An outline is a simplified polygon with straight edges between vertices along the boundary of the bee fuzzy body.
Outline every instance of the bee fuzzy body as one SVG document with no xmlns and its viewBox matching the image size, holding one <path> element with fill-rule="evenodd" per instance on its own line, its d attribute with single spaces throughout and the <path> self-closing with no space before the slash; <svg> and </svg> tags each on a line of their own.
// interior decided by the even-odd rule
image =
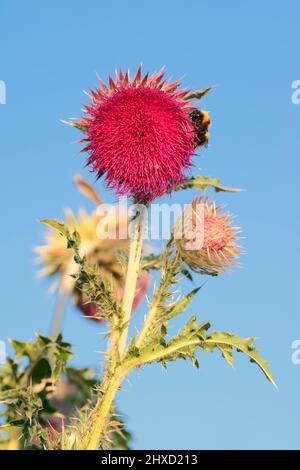
<svg viewBox="0 0 300 470">
<path fill-rule="evenodd" d="M 209 137 L 208 129 L 211 123 L 210 117 L 207 111 L 197 109 L 193 109 L 193 110 L 190 114 L 191 119 L 194 127 L 194 148 L 201 146 L 206 146 L 207 148 L 208 142 L 208 135 Z"/>
</svg>

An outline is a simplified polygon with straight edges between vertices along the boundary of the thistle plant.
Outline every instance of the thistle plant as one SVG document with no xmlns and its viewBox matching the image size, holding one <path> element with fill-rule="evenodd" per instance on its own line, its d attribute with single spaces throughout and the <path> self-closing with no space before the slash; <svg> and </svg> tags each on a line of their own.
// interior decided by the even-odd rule
<svg viewBox="0 0 300 470">
<path fill-rule="evenodd" d="M 123 210 L 117 212 L 113 210 L 109 211 L 104 215 L 100 215 L 97 209 L 104 203 L 95 188 L 80 176 L 76 175 L 75 182 L 78 189 L 97 206 L 90 214 L 82 207 L 76 217 L 70 209 L 66 210 L 65 222 L 69 230 L 78 232 L 80 239 L 80 252 L 84 253 L 90 265 L 97 265 L 100 280 L 110 284 L 114 296 L 117 301 L 121 301 L 124 291 L 124 279 L 126 270 L 125 263 L 120 260 L 128 253 L 129 243 L 126 238 L 121 238 L 122 231 L 127 233 L 128 225 L 128 214 Z M 75 275 L 79 269 L 74 259 L 72 250 L 68 249 L 66 242 L 58 232 L 50 229 L 45 236 L 45 244 L 34 248 L 38 256 L 37 261 L 42 267 L 39 273 L 41 277 L 55 278 L 51 290 L 54 291 L 59 290 L 61 300 L 71 297 L 78 310 L 86 316 L 97 322 L 103 322 L 103 314 L 101 307 L 90 301 L 83 293 L 79 286 Z M 135 310 L 143 299 L 150 283 L 150 275 L 147 270 L 143 270 L 139 277 L 132 308 Z M 52 335 L 55 336 L 60 333 L 61 313 L 58 308 L 57 314 L 54 319 L 52 329 Z M 111 238 L 105 238 L 105 229 L 109 226 L 114 228 Z"/>
<path fill-rule="evenodd" d="M 108 86 L 100 79 L 100 87 L 89 92 L 90 102 L 85 108 L 84 116 L 67 123 L 83 132 L 87 162 L 98 179 L 104 177 L 107 187 L 131 198 L 134 205 L 134 214 L 118 213 L 114 220 L 106 217 L 117 229 L 113 238 L 101 239 L 98 229 L 105 226 L 103 216 L 81 212 L 78 219 L 68 211 L 65 222 L 43 219 L 49 230 L 45 245 L 37 249 L 44 276 L 57 275 L 59 289 L 72 298 L 83 314 L 96 320 L 107 325 L 108 348 L 103 358 L 104 372 L 100 382 L 95 382 L 89 373 L 68 368 L 67 361 L 71 353 L 70 346 L 62 342 L 60 322 L 56 322 L 52 338 L 38 337 L 34 346 L 14 343 L 17 357 L 26 354 L 34 361 L 43 359 L 48 365 L 46 378 L 40 373 L 37 387 L 33 381 L 32 368 L 20 371 L 23 389 L 14 384 L 7 386 L 7 378 L 13 374 L 2 371 L 2 397 L 7 407 L 7 424 L 11 429 L 19 425 L 23 441 L 42 448 L 93 450 L 126 447 L 129 434 L 115 406 L 115 398 L 132 371 L 155 362 L 167 367 L 169 362 L 189 359 L 197 369 L 202 353 L 218 350 L 223 358 L 232 366 L 235 351 L 244 353 L 252 362 L 257 364 L 267 379 L 275 385 L 268 363 L 261 358 L 254 344 L 255 337 L 243 338 L 236 334 L 213 330 L 209 321 L 199 322 L 194 314 L 174 337 L 169 332 L 174 319 L 184 313 L 201 289 L 201 276 L 221 276 L 237 263 L 241 250 L 238 244 L 238 227 L 233 226 L 232 217 L 203 194 L 207 190 L 238 192 L 236 188 L 223 186 L 218 179 L 202 175 L 190 176 L 189 171 L 197 151 L 207 145 L 210 115 L 198 105 L 199 101 L 209 92 L 210 88 L 194 91 L 180 88 L 180 81 L 172 82 L 165 78 L 164 71 L 143 75 L 141 66 L 132 80 L 128 71 L 116 73 L 116 78 L 109 77 Z M 199 194 L 183 212 L 174 225 L 161 253 L 151 253 L 144 243 L 148 212 L 157 197 L 188 189 L 198 190 Z M 65 401 L 75 377 L 80 377 L 85 391 L 84 400 L 67 413 L 56 405 L 60 425 L 49 416 L 62 395 Z M 130 336 L 130 325 L 134 321 L 133 311 L 144 298 L 153 272 L 159 273 L 159 280 L 146 306 L 147 310 L 141 330 Z M 77 176 L 76 182 L 79 189 L 99 206 L 103 204 L 98 192 L 83 179 Z M 199 281 L 199 285 L 184 296 L 178 296 L 183 278 L 193 279 L 194 275 Z M 19 369 L 18 358 L 8 361 L 7 368 Z M 21 419 L 17 419 L 16 402 L 22 410 Z M 126 228 L 127 238 L 120 237 L 120 227 Z M 52 422 L 51 430 L 45 425 Z"/>
</svg>

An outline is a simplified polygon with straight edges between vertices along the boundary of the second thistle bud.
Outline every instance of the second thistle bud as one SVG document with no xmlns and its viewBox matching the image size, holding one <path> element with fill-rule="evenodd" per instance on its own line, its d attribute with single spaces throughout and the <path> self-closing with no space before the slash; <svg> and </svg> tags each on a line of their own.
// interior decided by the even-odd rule
<svg viewBox="0 0 300 470">
<path fill-rule="evenodd" d="M 228 270 L 232 266 L 236 264 L 236 259 L 240 253 L 240 247 L 236 244 L 238 228 L 232 225 L 232 216 L 227 213 L 222 213 L 221 208 L 212 203 L 207 199 L 203 199 L 198 197 L 187 207 L 177 222 L 174 231 L 176 248 L 184 261 L 194 270 L 203 274 L 216 275 Z"/>
</svg>

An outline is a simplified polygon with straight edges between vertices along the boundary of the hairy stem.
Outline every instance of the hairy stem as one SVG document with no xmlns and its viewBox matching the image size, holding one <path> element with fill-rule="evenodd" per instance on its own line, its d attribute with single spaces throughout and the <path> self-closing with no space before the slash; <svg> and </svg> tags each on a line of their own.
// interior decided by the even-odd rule
<svg viewBox="0 0 300 470">
<path fill-rule="evenodd" d="M 164 254 L 162 258 L 162 274 L 159 287 L 155 292 L 149 308 L 148 314 L 147 316 L 141 332 L 136 342 L 136 346 L 139 348 L 142 347 L 150 334 L 152 329 L 155 324 L 157 315 L 160 308 L 163 304 L 167 297 L 166 293 L 169 287 L 174 284 L 174 280 L 179 271 L 181 263 L 180 257 L 176 256 L 171 260 L 169 260 L 170 252 L 170 240 L 165 249 Z"/>
<path fill-rule="evenodd" d="M 136 286 L 140 269 L 140 263 L 142 248 L 142 223 L 140 222 L 135 223 L 133 236 L 130 241 L 129 256 L 126 276 L 123 303 L 123 327 L 119 343 L 119 351 L 120 359 L 124 355 L 128 333 L 128 325 L 130 320 L 133 302 L 136 290 Z"/>
<path fill-rule="evenodd" d="M 136 345 L 138 348 L 142 346 L 144 342 L 147 337 L 149 330 L 153 323 L 155 319 L 159 302 L 160 299 L 155 299 L 152 303 L 147 316 L 141 332 L 138 338 L 137 337 Z"/>
<path fill-rule="evenodd" d="M 136 290 L 136 285 L 140 270 L 140 264 L 142 248 L 142 237 L 143 223 L 139 217 L 137 221 L 134 221 L 134 229 L 130 241 L 128 264 L 126 276 L 122 309 L 123 315 L 121 329 L 118 320 L 113 321 L 111 332 L 112 347 L 108 355 L 107 370 L 101 391 L 101 395 L 91 416 L 91 427 L 86 440 L 84 448 L 87 450 L 97 450 L 105 438 L 106 430 L 115 396 L 122 382 L 128 373 L 128 369 L 122 366 L 122 359 L 125 355 L 128 332 L 128 327 L 131 315 L 133 302 Z"/>
<path fill-rule="evenodd" d="M 101 443 L 105 437 L 106 429 L 109 420 L 112 404 L 116 394 L 126 374 L 123 374 L 121 370 L 116 369 L 112 374 L 108 374 L 106 379 L 103 384 L 102 393 L 98 400 L 94 411 L 91 417 L 91 427 L 84 446 L 84 449 L 89 450 L 98 450 Z"/>
</svg>

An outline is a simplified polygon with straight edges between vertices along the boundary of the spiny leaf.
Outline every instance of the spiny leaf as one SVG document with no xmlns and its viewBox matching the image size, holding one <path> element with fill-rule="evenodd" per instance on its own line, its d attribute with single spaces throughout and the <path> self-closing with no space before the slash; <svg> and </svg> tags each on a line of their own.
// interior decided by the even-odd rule
<svg viewBox="0 0 300 470">
<path fill-rule="evenodd" d="M 13 339 L 9 339 L 9 341 L 15 352 L 15 361 L 18 362 L 22 357 L 27 348 L 27 343 L 18 341 Z"/>
<path fill-rule="evenodd" d="M 224 345 L 225 346 L 220 347 L 219 345 L 219 348 L 223 356 L 230 366 L 233 367 L 234 363 L 233 350 L 231 347 L 228 347 Z"/>
<path fill-rule="evenodd" d="M 36 334 L 36 340 L 33 342 L 22 342 L 15 340 L 9 340 L 15 352 L 15 361 L 18 365 L 22 357 L 28 357 L 31 362 L 30 374 L 38 379 L 41 374 L 46 376 L 45 371 L 50 368 L 52 379 L 55 381 L 64 369 L 67 361 L 73 357 L 70 344 L 62 341 L 61 335 L 58 336 L 56 342 L 51 338 Z"/>
<path fill-rule="evenodd" d="M 196 367 L 198 370 L 199 368 L 199 362 L 196 356 L 194 354 L 191 358 L 191 360 L 195 368 Z"/>
<path fill-rule="evenodd" d="M 220 349 L 227 361 L 232 365 L 233 361 L 232 354 L 230 353 L 230 349 L 235 348 L 237 351 L 242 352 L 247 355 L 250 359 L 250 361 L 256 363 L 260 368 L 263 372 L 267 379 L 275 386 L 277 386 L 272 375 L 268 362 L 260 357 L 257 349 L 252 345 L 255 339 L 254 337 L 246 338 L 242 338 L 237 335 L 225 332 L 214 332 L 208 337 L 207 337 L 202 346 L 204 349 L 208 350 L 212 347 L 216 347 Z"/>
<path fill-rule="evenodd" d="M 196 99 L 200 100 L 202 98 L 212 90 L 212 87 L 208 87 L 208 88 L 203 89 L 192 92 L 187 95 L 186 95 L 184 99 L 187 100 Z"/>
<path fill-rule="evenodd" d="M 173 237 L 166 244 L 162 257 L 162 272 L 159 286 L 155 291 L 149 307 L 148 315 L 144 324 L 142 331 L 137 340 L 137 346 L 139 347 L 149 341 L 150 342 L 155 338 L 160 341 L 161 337 L 161 325 L 165 320 L 165 313 L 174 306 L 174 301 L 171 300 L 174 293 L 172 289 L 179 280 L 178 274 L 179 274 L 181 270 L 182 260 L 179 254 L 172 249 Z"/>
<path fill-rule="evenodd" d="M 194 362 L 194 356 L 196 351 L 200 349 L 210 352 L 216 348 L 220 350 L 223 356 L 232 367 L 233 363 L 233 351 L 234 349 L 245 354 L 249 357 L 251 362 L 255 362 L 263 372 L 266 377 L 272 384 L 276 386 L 274 379 L 270 370 L 268 362 L 260 357 L 258 351 L 253 345 L 255 338 L 242 338 L 237 335 L 225 332 L 215 332 L 209 335 L 205 332 L 210 328 L 210 322 L 205 322 L 199 325 L 196 324 L 196 317 L 192 316 L 188 321 L 176 337 L 172 338 L 169 342 L 160 340 L 154 337 L 151 342 L 140 349 L 139 357 L 128 356 L 127 368 L 138 367 L 152 362 L 173 361 L 179 359 L 190 359 Z"/>
<path fill-rule="evenodd" d="M 163 261 L 163 257 L 160 253 L 160 255 L 150 254 L 150 255 L 143 257 L 142 261 L 141 262 L 141 269 L 144 270 L 158 270 L 162 268 Z"/>
<path fill-rule="evenodd" d="M 193 282 L 193 278 L 192 274 L 189 269 L 188 269 L 184 267 L 181 268 L 181 273 L 189 280 L 192 282 Z"/>
<path fill-rule="evenodd" d="M 216 192 L 222 191 L 225 192 L 238 192 L 243 191 L 242 189 L 230 187 L 227 187 L 220 184 L 220 180 L 218 178 L 214 178 L 207 176 L 197 176 L 193 177 L 185 178 L 184 183 L 178 188 L 181 189 L 196 189 L 204 191 L 206 190 L 208 186 L 210 186 L 214 188 Z"/>
<path fill-rule="evenodd" d="M 194 297 L 201 288 L 203 286 L 200 286 L 191 291 L 190 293 L 186 295 L 183 299 L 176 303 L 176 305 L 167 311 L 163 318 L 166 320 L 168 320 L 180 314 L 185 311 L 185 310 Z"/>
<path fill-rule="evenodd" d="M 59 232 L 66 237 L 70 236 L 69 235 L 69 231 L 66 225 L 53 219 L 41 219 L 40 222 L 54 229 Z"/>
<path fill-rule="evenodd" d="M 160 337 L 160 340 L 156 337 L 150 342 L 140 349 L 139 357 L 133 356 L 133 354 L 127 356 L 128 361 L 126 365 L 130 368 L 144 365 L 144 364 L 153 362 L 172 361 L 179 359 L 191 359 L 199 347 L 201 343 L 206 337 L 206 331 L 210 326 L 210 322 L 204 322 L 199 325 L 196 324 L 196 317 L 192 316 L 187 322 L 177 336 L 173 338 L 168 342 Z"/>
<path fill-rule="evenodd" d="M 178 336 L 179 337 L 186 337 L 194 333 L 195 329 L 195 324 L 197 320 L 197 318 L 196 316 L 192 316 L 187 322 Z M 176 341 L 176 338 L 175 339 Z"/>
<path fill-rule="evenodd" d="M 128 347 L 128 354 L 130 354 L 134 356 L 139 356 L 139 350 L 136 346 L 136 340 L 134 336 L 131 339 L 131 340 Z"/>
</svg>

